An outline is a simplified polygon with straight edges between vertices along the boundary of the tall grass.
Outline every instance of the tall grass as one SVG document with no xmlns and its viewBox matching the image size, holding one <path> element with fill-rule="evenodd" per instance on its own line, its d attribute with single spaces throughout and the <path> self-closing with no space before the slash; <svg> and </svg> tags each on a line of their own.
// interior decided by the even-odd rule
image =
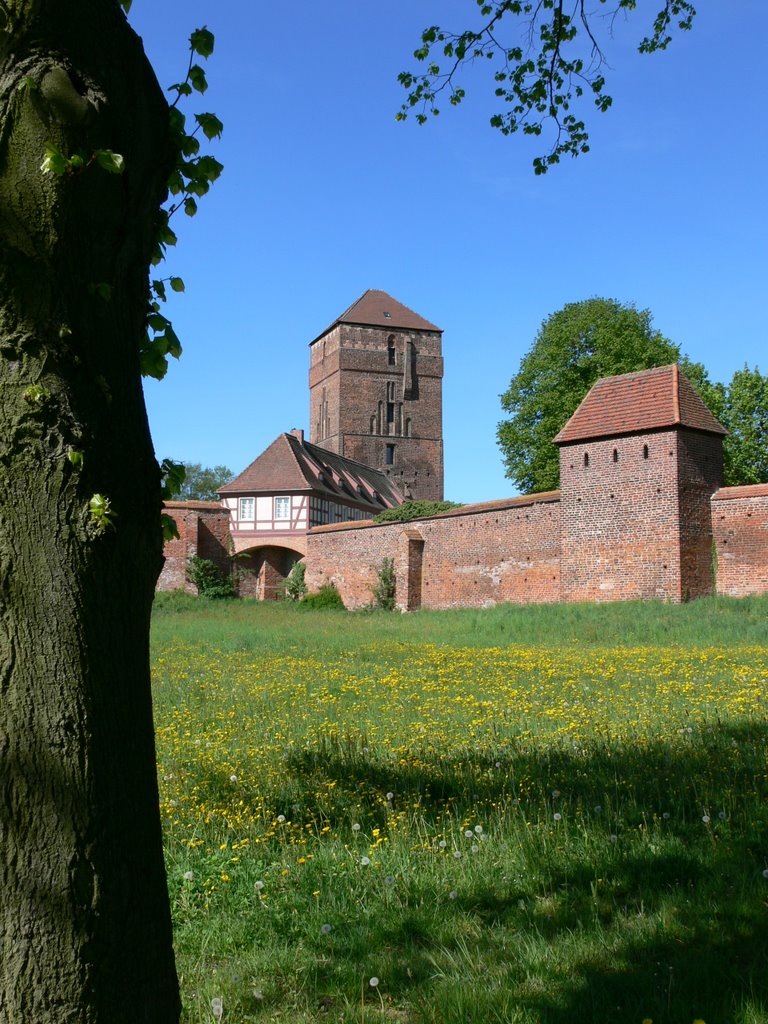
<svg viewBox="0 0 768 1024">
<path fill-rule="evenodd" d="M 768 601 L 710 601 L 687 605 L 530 608 L 414 615 L 303 613 L 290 607 L 162 599 L 155 612 L 153 644 L 159 765 L 169 878 L 187 1022 L 236 1021 L 411 1022 L 415 1024 L 617 1022 L 764 1024 L 768 1021 L 768 655 L 763 624 Z"/>
</svg>

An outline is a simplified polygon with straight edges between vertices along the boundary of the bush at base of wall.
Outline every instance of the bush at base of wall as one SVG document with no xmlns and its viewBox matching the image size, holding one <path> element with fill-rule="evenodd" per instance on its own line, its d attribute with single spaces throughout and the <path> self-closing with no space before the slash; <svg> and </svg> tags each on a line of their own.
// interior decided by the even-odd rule
<svg viewBox="0 0 768 1024">
<path fill-rule="evenodd" d="M 316 592 L 308 594 L 301 600 L 299 607 L 313 609 L 338 609 L 345 610 L 345 606 L 337 588 L 332 584 L 326 584 Z"/>
</svg>

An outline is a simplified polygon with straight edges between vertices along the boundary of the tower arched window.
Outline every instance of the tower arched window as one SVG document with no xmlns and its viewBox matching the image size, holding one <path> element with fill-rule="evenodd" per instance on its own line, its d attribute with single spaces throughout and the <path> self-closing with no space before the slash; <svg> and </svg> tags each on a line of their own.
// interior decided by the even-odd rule
<svg viewBox="0 0 768 1024">
<path fill-rule="evenodd" d="M 394 335 L 390 335 L 388 339 L 388 346 L 387 350 L 388 358 L 388 366 L 396 366 L 396 352 Z"/>
<path fill-rule="evenodd" d="M 588 452 L 585 452 L 583 456 L 583 464 L 586 469 L 589 465 L 589 456 Z"/>
</svg>

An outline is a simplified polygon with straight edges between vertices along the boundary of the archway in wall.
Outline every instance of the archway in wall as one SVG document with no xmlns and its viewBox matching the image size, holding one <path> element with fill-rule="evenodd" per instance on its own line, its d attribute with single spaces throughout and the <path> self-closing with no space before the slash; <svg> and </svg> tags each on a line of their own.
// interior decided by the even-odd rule
<svg viewBox="0 0 768 1024">
<path fill-rule="evenodd" d="M 234 559 L 235 572 L 238 592 L 241 597 L 249 597 L 261 600 L 281 600 L 284 594 L 284 584 L 294 565 L 304 557 L 303 553 L 283 546 L 264 545 L 239 552 Z"/>
</svg>

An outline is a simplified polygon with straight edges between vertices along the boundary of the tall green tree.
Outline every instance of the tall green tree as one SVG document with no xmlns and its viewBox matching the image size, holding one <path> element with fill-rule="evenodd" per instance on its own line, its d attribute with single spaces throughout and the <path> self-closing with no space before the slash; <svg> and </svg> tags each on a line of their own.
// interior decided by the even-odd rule
<svg viewBox="0 0 768 1024">
<path fill-rule="evenodd" d="M 745 365 L 743 369 L 736 371 L 724 393 L 724 400 L 719 416 L 729 433 L 724 442 L 725 481 L 731 485 L 752 484 L 768 482 L 768 376 L 761 374 L 757 367 L 751 370 Z"/>
<path fill-rule="evenodd" d="M 173 239 L 162 205 L 169 181 L 183 202 L 190 184 L 202 195 L 214 166 L 199 168 L 179 111 L 172 113 L 124 13 L 131 0 L 0 0 L 0 460 L 0 1021 L 28 1024 L 169 1024 L 178 1020 L 179 1006 L 159 816 L 149 670 L 149 616 L 163 549 L 160 525 L 162 481 L 150 440 L 141 384 L 141 370 L 159 375 L 179 345 L 157 304 L 163 281 L 150 293 L 148 266 Z M 212 47 L 209 32 L 198 39 L 199 53 Z"/>
<path fill-rule="evenodd" d="M 464 76 L 471 65 L 479 64 L 490 70 L 490 84 L 496 106 L 489 123 L 506 135 L 518 132 L 539 137 L 547 127 L 553 131 L 550 151 L 533 159 L 535 173 L 542 174 L 565 155 L 577 156 L 589 151 L 589 136 L 584 118 L 575 112 L 590 98 L 597 112 L 606 112 L 612 104 L 605 77 L 609 67 L 605 53 L 615 18 L 634 16 L 638 7 L 651 14 L 637 48 L 643 54 L 666 50 L 675 32 L 691 29 L 696 12 L 693 4 L 685 0 L 641 0 L 509 0 L 474 0 L 475 20 L 469 27 L 455 31 L 432 25 L 424 30 L 414 57 L 426 70 L 406 70 L 398 76 L 408 95 L 397 117 L 403 121 L 413 111 L 419 124 L 440 113 L 440 102 L 444 97 L 451 106 L 458 106 L 465 97 Z M 467 2 L 468 18 L 473 11 L 473 2 Z"/>
<path fill-rule="evenodd" d="M 677 362 L 705 400 L 713 404 L 720 394 L 709 380 L 703 366 L 682 356 L 679 347 L 653 328 L 651 313 L 614 300 L 593 298 L 568 305 L 551 315 L 543 322 L 532 347 L 521 362 L 520 368 L 501 398 L 502 408 L 510 417 L 499 424 L 497 434 L 507 476 L 525 493 L 554 489 L 559 486 L 559 454 L 553 440 L 597 379 L 603 377 L 636 371 Z"/>
<path fill-rule="evenodd" d="M 184 480 L 177 494 L 178 500 L 189 501 L 195 500 L 206 501 L 217 501 L 217 490 L 233 478 L 234 474 L 226 465 L 217 465 L 213 467 L 204 467 L 199 463 L 184 463 Z"/>
</svg>

